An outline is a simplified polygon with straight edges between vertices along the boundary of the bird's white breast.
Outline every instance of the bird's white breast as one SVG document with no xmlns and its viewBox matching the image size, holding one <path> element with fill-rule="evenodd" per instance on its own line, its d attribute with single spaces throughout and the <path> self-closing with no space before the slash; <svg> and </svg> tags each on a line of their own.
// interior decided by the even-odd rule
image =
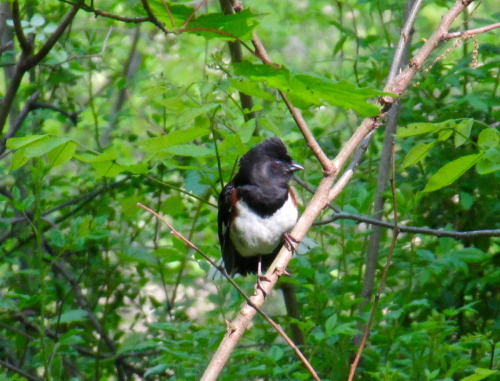
<svg viewBox="0 0 500 381">
<path fill-rule="evenodd" d="M 261 217 L 249 208 L 249 207 L 244 201 L 240 200 L 236 207 L 236 215 L 231 226 L 230 236 L 233 243 L 240 254 L 245 257 L 269 254 L 273 252 L 280 242 L 284 233 L 290 231 L 296 223 L 298 216 L 298 211 L 292 199 L 289 195 L 287 200 L 281 208 L 277 210 L 274 214 L 266 218 Z"/>
</svg>

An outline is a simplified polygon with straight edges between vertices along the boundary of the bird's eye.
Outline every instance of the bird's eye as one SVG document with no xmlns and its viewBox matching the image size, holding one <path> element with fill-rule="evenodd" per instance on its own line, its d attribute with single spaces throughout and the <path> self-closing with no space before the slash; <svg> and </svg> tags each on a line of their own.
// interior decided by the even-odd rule
<svg viewBox="0 0 500 381">
<path fill-rule="evenodd" d="M 278 168 L 282 166 L 282 162 L 278 160 L 276 160 L 272 162 L 272 166 L 276 168 Z"/>
</svg>

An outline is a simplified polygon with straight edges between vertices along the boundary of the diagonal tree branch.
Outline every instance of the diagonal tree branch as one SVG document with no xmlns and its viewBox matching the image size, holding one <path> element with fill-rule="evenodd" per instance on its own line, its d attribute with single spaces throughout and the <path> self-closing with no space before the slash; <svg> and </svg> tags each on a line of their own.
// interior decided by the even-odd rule
<svg viewBox="0 0 500 381">
<path fill-rule="evenodd" d="M 297 241 L 301 241 L 318 216 L 331 200 L 329 194 L 339 171 L 367 135 L 379 125 L 381 116 L 365 119 L 332 162 L 332 171 L 327 173 L 320 183 L 316 192 L 302 215 L 299 219 L 291 234 Z M 462 11 L 470 4 L 473 0 L 457 0 L 448 13 L 444 15 L 439 26 L 415 56 L 405 71 L 396 77 L 386 85 L 385 91 L 395 93 L 399 95 L 403 94 L 410 82 L 431 52 L 436 48 L 442 38 L 448 31 L 451 24 Z M 247 303 L 230 325 L 235 329 L 227 333 L 224 337 L 201 379 L 203 381 L 215 380 L 218 376 L 234 348 L 257 311 L 251 305 Z M 280 276 L 284 273 L 286 267 L 293 254 L 284 246 L 265 275 L 271 280 L 262 284 L 262 290 L 257 290 L 256 295 L 251 297 L 251 303 L 259 306 L 265 301 L 265 294 L 269 294 Z M 392 105 L 394 101 L 391 97 L 385 97 L 381 101 L 385 106 L 383 112 L 387 111 Z"/>
<path fill-rule="evenodd" d="M 295 352 L 315 380 L 319 381 L 319 378 L 314 369 L 299 349 L 287 335 L 283 329 L 262 310 L 259 306 L 253 305 L 252 301 L 236 283 L 223 267 L 218 265 L 194 244 L 180 233 L 167 221 L 160 215 L 151 209 L 139 203 L 136 205 L 152 214 L 169 228 L 172 234 L 182 240 L 186 245 L 190 247 L 198 253 L 204 258 L 225 277 L 238 292 L 242 295 L 249 305 L 265 319 L 282 337 Z M 228 323 L 228 333 L 233 329 L 231 323 Z"/>
</svg>

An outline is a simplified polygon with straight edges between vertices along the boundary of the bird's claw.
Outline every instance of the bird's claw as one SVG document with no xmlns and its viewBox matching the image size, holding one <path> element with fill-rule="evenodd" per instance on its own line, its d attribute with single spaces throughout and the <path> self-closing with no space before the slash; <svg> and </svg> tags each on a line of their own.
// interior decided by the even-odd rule
<svg viewBox="0 0 500 381">
<path fill-rule="evenodd" d="M 286 247 L 290 252 L 295 253 L 298 247 L 299 243 L 299 241 L 298 241 L 288 233 L 284 233 L 283 238 L 284 236 L 284 243 Z"/>
<path fill-rule="evenodd" d="M 260 289 L 266 298 L 268 296 L 268 292 L 262 287 L 262 281 L 270 282 L 271 280 L 270 278 L 265 275 L 259 274 L 257 276 L 257 281 L 255 289 Z"/>
</svg>

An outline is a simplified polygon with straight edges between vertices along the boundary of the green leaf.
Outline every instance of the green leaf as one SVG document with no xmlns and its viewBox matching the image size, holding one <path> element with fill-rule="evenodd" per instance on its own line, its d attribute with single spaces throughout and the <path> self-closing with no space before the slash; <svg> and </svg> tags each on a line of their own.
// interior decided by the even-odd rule
<svg viewBox="0 0 500 381">
<path fill-rule="evenodd" d="M 482 175 L 494 172 L 500 169 L 500 151 L 496 148 L 491 148 L 483 152 L 484 156 L 479 160 L 476 166 L 477 172 Z"/>
<path fill-rule="evenodd" d="M 43 138 L 49 135 L 31 135 L 29 136 L 18 138 L 12 138 L 8 139 L 6 143 L 6 147 L 9 149 L 18 149 L 27 145 L 35 141 Z"/>
<path fill-rule="evenodd" d="M 124 171 L 124 167 L 121 166 L 112 161 L 107 161 L 99 162 L 101 161 L 97 162 L 93 162 L 92 165 L 99 175 L 103 177 L 110 177 L 108 178 L 114 177 L 120 173 Z"/>
<path fill-rule="evenodd" d="M 80 335 L 82 332 L 79 330 L 74 329 L 76 330 L 71 330 L 65 333 L 58 339 L 57 343 L 60 345 L 72 345 L 81 344 L 85 342 L 85 341 Z"/>
<path fill-rule="evenodd" d="M 479 381 L 487 378 L 491 376 L 500 373 L 496 370 L 493 370 L 485 368 L 477 368 L 474 370 L 474 374 L 461 379 L 461 381 Z"/>
<path fill-rule="evenodd" d="M 148 369 L 144 374 L 144 378 L 145 378 L 151 375 L 155 375 L 164 373 L 168 368 L 168 365 L 166 364 L 159 364 L 155 366 Z"/>
<path fill-rule="evenodd" d="M 23 146 L 23 152 L 26 157 L 37 157 L 47 153 L 51 151 L 57 147 L 64 144 L 70 140 L 68 137 L 55 136 L 47 135 L 43 137 Z"/>
<path fill-rule="evenodd" d="M 478 154 L 463 156 L 446 164 L 439 169 L 435 174 L 431 176 L 423 191 L 424 192 L 431 192 L 442 188 L 451 184 L 460 177 L 476 163 L 483 155 L 483 152 Z"/>
<path fill-rule="evenodd" d="M 28 162 L 29 158 L 24 155 L 24 150 L 20 149 L 22 150 L 17 150 L 12 156 L 11 164 L 10 169 L 13 170 L 20 168 Z"/>
<path fill-rule="evenodd" d="M 373 116 L 379 114 L 380 110 L 379 106 L 368 102 L 368 99 L 383 95 L 385 94 L 379 91 L 366 88 L 359 88 L 351 84 L 344 81 L 338 82 L 333 81 L 315 74 L 298 73 L 294 74 L 291 80 L 291 85 L 292 91 L 289 95 L 293 101 L 303 103 L 303 107 L 307 107 L 313 105 L 318 106 L 325 102 L 331 105 L 346 109 L 351 109 L 364 117 Z"/>
<path fill-rule="evenodd" d="M 157 152 L 169 147 L 175 146 L 181 144 L 188 142 L 206 135 L 211 131 L 205 128 L 192 128 L 187 130 L 175 131 L 165 135 L 144 140 L 137 143 L 146 152 Z"/>
<path fill-rule="evenodd" d="M 336 82 L 324 77 L 318 75 L 296 71 L 291 72 L 285 67 L 274 67 L 267 65 L 254 65 L 248 62 L 233 64 L 236 74 L 247 78 L 251 80 L 265 82 L 269 86 L 277 89 L 287 94 L 298 107 L 306 108 L 312 106 L 318 106 L 326 103 L 346 109 L 352 109 L 362 116 L 372 116 L 379 113 L 379 106 L 368 102 L 368 99 L 387 94 L 376 90 L 365 88 L 359 88 L 347 82 Z"/>
<path fill-rule="evenodd" d="M 464 262 L 469 263 L 479 263 L 489 258 L 489 255 L 481 250 L 477 248 L 471 247 L 462 249 L 456 250 L 454 250 L 453 255 Z"/>
<path fill-rule="evenodd" d="M 108 149 L 104 152 L 100 154 L 96 155 L 96 154 L 85 153 L 73 156 L 77 159 L 85 163 L 93 163 L 106 162 L 111 161 L 116 159 L 117 157 L 116 151 L 114 149 L 110 148 L 111 149 Z"/>
<path fill-rule="evenodd" d="M 206 14 L 199 17 L 189 23 L 186 28 L 188 32 L 205 37 L 207 39 L 217 38 L 226 40 L 243 39 L 251 39 L 253 29 L 259 24 L 255 17 L 259 16 L 255 14 L 249 9 L 244 9 L 243 11 L 228 15 L 221 13 Z"/>
<path fill-rule="evenodd" d="M 65 246 L 66 242 L 66 237 L 61 230 L 53 229 L 47 233 L 47 234 L 50 244 L 53 246 L 61 248 Z"/>
<path fill-rule="evenodd" d="M 230 79 L 229 81 L 234 88 L 239 91 L 245 94 L 250 96 L 255 97 L 269 101 L 274 101 L 275 97 L 271 94 L 261 89 L 257 82 L 241 79 Z"/>
<path fill-rule="evenodd" d="M 337 314 L 334 314 L 328 318 L 325 323 L 325 332 L 327 336 L 331 336 L 332 333 L 334 329 L 337 324 Z"/>
<path fill-rule="evenodd" d="M 473 123 L 473 119 L 463 119 L 455 128 L 455 132 L 454 139 L 455 147 L 458 147 L 465 143 L 468 139 L 470 135 Z"/>
<path fill-rule="evenodd" d="M 290 92 L 290 71 L 285 67 L 274 67 L 262 64 L 252 64 L 247 61 L 240 63 L 233 63 L 235 74 L 242 76 L 254 81 L 258 81 L 266 83 L 269 86 L 286 92 Z"/>
<path fill-rule="evenodd" d="M 269 355 L 273 360 L 277 362 L 278 361 L 284 356 L 284 352 L 283 349 L 276 345 L 273 345 L 269 351 Z"/>
<path fill-rule="evenodd" d="M 432 132 L 437 132 L 443 129 L 447 128 L 451 128 L 454 123 L 454 120 L 447 120 L 447 121 L 436 123 L 414 123 L 410 124 L 405 128 L 399 128 L 397 132 L 397 136 L 403 138 L 425 134 Z"/>
<path fill-rule="evenodd" d="M 405 168 L 415 164 L 425 158 L 433 147 L 436 145 L 437 141 L 430 143 L 418 143 L 413 147 L 410 150 L 407 154 L 403 162 L 402 167 Z"/>
<path fill-rule="evenodd" d="M 158 0 L 150 0 L 149 5 L 153 13 L 160 21 L 164 23 L 167 29 L 179 28 L 183 25 L 185 21 L 194 11 L 194 7 L 168 1 Z M 143 7 L 138 8 L 143 10 Z M 146 16 L 145 12 L 143 16 Z"/>
<path fill-rule="evenodd" d="M 208 147 L 200 145 L 192 144 L 183 144 L 179 145 L 165 149 L 164 151 L 171 154 L 180 156 L 195 157 L 204 157 L 214 155 L 214 150 Z"/>
<path fill-rule="evenodd" d="M 63 313 L 61 314 L 59 320 L 57 316 L 53 317 L 51 320 L 52 323 L 55 323 L 59 321 L 59 323 L 69 323 L 82 321 L 86 320 L 87 316 L 87 311 L 80 309 L 74 309 L 76 310 L 71 310 Z"/>
<path fill-rule="evenodd" d="M 453 133 L 453 130 L 449 129 L 446 129 L 439 131 L 437 141 L 445 141 L 449 139 Z"/>
<path fill-rule="evenodd" d="M 53 168 L 54 167 L 60 165 L 70 160 L 73 156 L 76 150 L 77 144 L 72 141 L 67 141 L 67 142 L 55 148 L 51 151 L 46 154 Z"/>
<path fill-rule="evenodd" d="M 486 128 L 481 131 L 478 137 L 478 145 L 482 148 L 494 148 L 498 146 L 500 141 L 500 136 L 499 132 L 495 129 L 491 128 Z"/>
</svg>

